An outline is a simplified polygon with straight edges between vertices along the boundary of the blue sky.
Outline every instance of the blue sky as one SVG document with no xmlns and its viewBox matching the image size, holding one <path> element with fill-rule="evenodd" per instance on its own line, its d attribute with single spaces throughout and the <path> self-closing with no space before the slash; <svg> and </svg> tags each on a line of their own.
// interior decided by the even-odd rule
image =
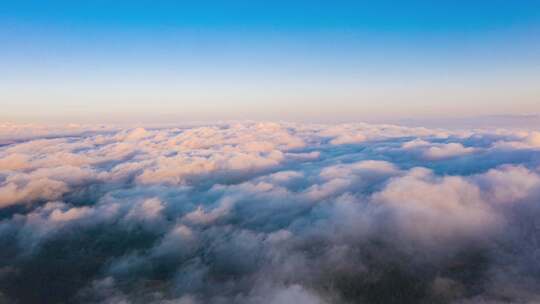
<svg viewBox="0 0 540 304">
<path fill-rule="evenodd" d="M 111 122 L 167 122 L 228 119 L 254 119 L 320 121 L 392 121 L 401 119 L 444 118 L 533 114 L 540 111 L 540 1 L 182 1 L 11 1 L 2 4 L 0 12 L 0 102 L 3 108 L 0 119 L 13 121 L 60 122 L 96 121 Z"/>
</svg>

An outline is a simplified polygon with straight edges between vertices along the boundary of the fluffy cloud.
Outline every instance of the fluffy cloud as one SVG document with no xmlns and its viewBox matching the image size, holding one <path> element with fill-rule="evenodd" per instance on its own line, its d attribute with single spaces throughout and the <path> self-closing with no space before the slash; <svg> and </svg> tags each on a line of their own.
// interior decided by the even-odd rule
<svg viewBox="0 0 540 304">
<path fill-rule="evenodd" d="M 471 147 L 465 147 L 460 143 L 431 143 L 427 141 L 420 139 L 416 139 L 411 141 L 407 142 L 402 145 L 402 148 L 406 150 L 420 150 L 425 158 L 429 160 L 434 160 L 455 157 L 470 154 L 478 150 Z"/>
<path fill-rule="evenodd" d="M 0 244 L 0 301 L 23 303 L 47 302 L 116 303 L 227 303 L 250 304 L 275 303 L 490 303 L 505 302 L 533 303 L 539 299 L 540 269 L 537 233 L 540 215 L 540 156 L 537 132 L 530 130 L 475 130 L 453 131 L 366 124 L 328 125 L 244 122 L 192 127 L 130 128 L 73 125 L 65 127 L 0 124 Z"/>
<path fill-rule="evenodd" d="M 494 226 L 499 224 L 498 216 L 487 202 L 483 201 L 479 187 L 460 177 L 453 176 L 437 177 L 428 170 L 421 168 L 414 168 L 404 176 L 391 180 L 384 190 L 375 195 L 375 200 L 389 207 L 393 223 L 397 226 L 399 233 L 407 234 L 406 239 L 430 243 L 437 242 L 439 247 L 454 240 L 465 240 L 469 238 L 482 238 L 485 234 L 494 230 Z"/>
</svg>

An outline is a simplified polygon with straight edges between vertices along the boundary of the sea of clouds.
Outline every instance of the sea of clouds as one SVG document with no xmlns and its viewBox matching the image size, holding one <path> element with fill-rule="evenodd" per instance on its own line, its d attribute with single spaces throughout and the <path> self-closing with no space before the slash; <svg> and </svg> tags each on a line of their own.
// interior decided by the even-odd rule
<svg viewBox="0 0 540 304">
<path fill-rule="evenodd" d="M 251 304 L 400 303 L 540 303 L 540 132 L 492 129 L 456 131 L 367 124 L 332 125 L 241 122 L 192 127 L 138 128 L 87 126 L 48 127 L 32 125 L 0 124 L 0 303 L 175 303 L 179 304 L 226 303 Z"/>
</svg>

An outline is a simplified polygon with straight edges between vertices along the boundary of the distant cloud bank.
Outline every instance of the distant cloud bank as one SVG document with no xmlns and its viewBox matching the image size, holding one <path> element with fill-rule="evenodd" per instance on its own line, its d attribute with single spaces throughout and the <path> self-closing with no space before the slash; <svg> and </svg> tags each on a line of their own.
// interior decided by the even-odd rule
<svg viewBox="0 0 540 304">
<path fill-rule="evenodd" d="M 409 303 L 540 303 L 540 132 L 532 130 L 476 129 L 463 131 L 364 124 L 331 125 L 245 122 L 183 128 L 124 128 L 100 126 L 49 127 L 0 123 L 0 303 L 117 303 L 240 304 Z"/>
</svg>

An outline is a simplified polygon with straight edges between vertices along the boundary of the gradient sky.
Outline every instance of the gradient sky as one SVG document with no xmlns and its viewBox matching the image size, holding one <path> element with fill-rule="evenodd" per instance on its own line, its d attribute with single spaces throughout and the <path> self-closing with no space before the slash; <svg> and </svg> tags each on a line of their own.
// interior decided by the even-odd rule
<svg viewBox="0 0 540 304">
<path fill-rule="evenodd" d="M 238 119 L 312 121 L 385 121 L 427 119 L 460 119 L 480 117 L 533 117 L 540 112 L 540 1 L 286 1 L 12 1 L 3 1 L 0 7 L 0 120 L 24 122 L 178 122 Z"/>
</svg>

